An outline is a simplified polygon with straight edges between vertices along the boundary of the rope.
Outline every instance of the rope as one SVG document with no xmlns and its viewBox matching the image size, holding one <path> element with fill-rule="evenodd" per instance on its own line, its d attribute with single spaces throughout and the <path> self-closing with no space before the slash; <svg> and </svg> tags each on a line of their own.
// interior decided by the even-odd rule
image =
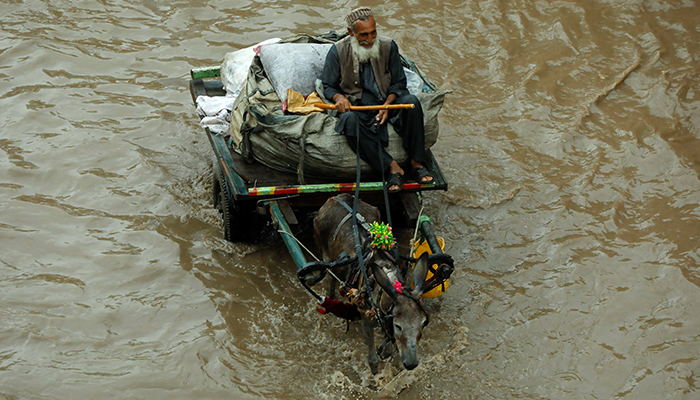
<svg viewBox="0 0 700 400">
<path fill-rule="evenodd" d="M 278 230 L 278 233 L 282 233 L 286 234 L 292 238 L 305 250 L 317 261 L 321 260 L 313 254 L 310 250 L 291 233 L 283 230 Z"/>
<path fill-rule="evenodd" d="M 331 276 L 335 278 L 339 283 L 344 283 L 344 281 L 339 278 L 334 274 L 332 270 L 331 271 L 330 269 L 326 271 L 331 274 Z"/>
<path fill-rule="evenodd" d="M 300 241 L 291 233 L 283 230 L 278 230 L 278 233 L 282 233 L 286 234 L 292 238 L 305 250 L 317 261 L 321 260 L 312 252 Z M 335 278 L 338 282 L 343 283 L 343 281 L 334 274 L 330 269 L 326 271 L 331 274 L 331 276 Z"/>
<path fill-rule="evenodd" d="M 424 207 L 422 204 L 419 212 L 417 220 L 413 238 L 411 241 L 411 248 L 412 250 L 414 245 L 415 246 L 420 225 L 420 221 Z M 411 254 L 413 254 L 413 251 L 411 251 Z"/>
</svg>

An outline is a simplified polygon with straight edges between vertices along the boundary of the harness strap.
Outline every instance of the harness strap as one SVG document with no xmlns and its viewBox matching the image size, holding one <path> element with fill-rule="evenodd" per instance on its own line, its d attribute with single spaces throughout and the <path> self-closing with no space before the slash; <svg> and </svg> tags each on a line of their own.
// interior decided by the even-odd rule
<svg viewBox="0 0 700 400">
<path fill-rule="evenodd" d="M 360 186 L 361 180 L 361 159 L 359 153 L 356 153 L 356 170 L 357 172 L 355 190 L 355 195 L 353 201 L 353 207 L 350 212 L 353 218 L 353 223 L 352 225 L 355 242 L 355 246 L 356 254 L 362 254 L 363 251 L 358 230 L 359 221 L 358 216 L 361 217 L 357 211 L 359 207 Z M 363 276 L 365 289 L 368 294 L 368 298 L 372 309 L 376 311 L 377 307 L 372 296 L 372 286 L 371 288 L 369 277 L 364 259 L 362 257 L 358 257 L 359 268 Z M 359 150 L 360 147 L 360 135 L 357 135 L 357 141 L 356 145 Z M 377 314 L 377 318 L 382 322 L 382 317 Z M 349 208 L 346 204 L 344 208 L 348 209 Z"/>
<path fill-rule="evenodd" d="M 345 223 L 353 216 L 353 212 L 352 208 L 343 201 L 337 197 L 333 197 L 333 199 L 340 203 L 340 204 L 344 206 L 349 213 L 344 217 L 338 225 L 334 233 L 333 238 L 335 240 L 340 230 Z M 356 216 L 358 223 L 368 232 L 370 231 L 370 227 L 362 215 L 358 212 Z"/>
<path fill-rule="evenodd" d="M 335 231 L 333 236 L 333 240 L 335 240 L 336 239 L 339 232 L 342 227 L 352 216 L 351 212 L 344 217 L 338 225 Z"/>
<path fill-rule="evenodd" d="M 385 167 L 383 157 L 379 156 L 381 169 L 384 203 L 385 201 L 385 209 L 388 225 L 393 228 L 390 205 L 389 200 L 388 186 L 384 176 Z M 394 246 L 391 250 L 395 260 L 399 260 L 398 246 Z M 377 154 L 381 154 L 382 148 L 381 140 L 377 140 Z M 359 142 L 358 145 L 359 148 Z"/>
</svg>

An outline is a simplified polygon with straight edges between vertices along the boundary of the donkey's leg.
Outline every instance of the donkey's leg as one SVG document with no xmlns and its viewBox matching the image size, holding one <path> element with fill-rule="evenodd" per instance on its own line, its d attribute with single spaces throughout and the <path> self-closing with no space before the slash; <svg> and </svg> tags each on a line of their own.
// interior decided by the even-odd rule
<svg viewBox="0 0 700 400">
<path fill-rule="evenodd" d="M 326 297 L 335 300 L 337 296 L 336 297 L 337 289 L 337 285 L 335 279 L 333 279 L 332 275 L 331 277 L 327 276 L 326 279 L 330 279 L 329 285 L 328 286 L 328 290 L 326 294 Z M 322 254 L 322 258 L 324 262 L 328 263 L 332 262 L 332 260 L 328 255 L 326 249 L 323 249 Z"/>
<path fill-rule="evenodd" d="M 337 296 L 336 297 L 337 291 L 337 282 L 332 276 L 331 278 L 328 286 L 328 290 L 327 297 L 335 300 Z"/>
<path fill-rule="evenodd" d="M 377 374 L 378 370 L 379 360 L 375 346 L 374 341 L 374 325 L 369 317 L 363 315 L 362 321 L 366 344 L 368 348 L 368 361 L 372 374 Z"/>
</svg>

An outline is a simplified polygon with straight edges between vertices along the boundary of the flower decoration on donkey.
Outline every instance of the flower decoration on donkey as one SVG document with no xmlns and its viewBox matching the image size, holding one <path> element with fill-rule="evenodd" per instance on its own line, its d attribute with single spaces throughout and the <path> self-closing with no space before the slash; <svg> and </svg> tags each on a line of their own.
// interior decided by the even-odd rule
<svg viewBox="0 0 700 400">
<path fill-rule="evenodd" d="M 392 229 L 388 224 L 373 222 L 370 226 L 370 234 L 372 238 L 372 246 L 376 249 L 384 250 L 388 250 L 392 249 L 396 242 L 393 236 Z"/>
</svg>

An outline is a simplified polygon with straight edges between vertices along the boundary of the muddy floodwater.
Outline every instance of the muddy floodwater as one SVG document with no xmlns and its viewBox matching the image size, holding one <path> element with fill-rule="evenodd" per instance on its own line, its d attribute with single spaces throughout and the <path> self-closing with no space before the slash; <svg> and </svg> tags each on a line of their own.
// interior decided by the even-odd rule
<svg viewBox="0 0 700 400">
<path fill-rule="evenodd" d="M 4 0 L 0 8 L 0 399 L 563 399 L 700 399 L 700 4 L 690 0 L 435 1 L 131 0 Z M 374 8 L 380 34 L 393 37 L 406 57 L 416 62 L 441 89 L 451 91 L 440 115 L 440 135 L 433 150 L 448 180 L 450 190 L 425 193 L 424 204 L 457 267 L 447 294 L 423 302 L 431 321 L 419 346 L 421 364 L 411 372 L 402 371 L 397 357 L 381 364 L 378 375 L 371 376 L 359 326 L 317 313 L 314 301 L 296 281 L 296 265 L 274 231 L 259 243 L 229 243 L 223 240 L 219 216 L 212 203 L 211 148 L 193 107 L 187 85 L 191 68 L 220 65 L 226 53 L 272 38 L 342 29 L 345 12 L 361 4 Z"/>
</svg>

